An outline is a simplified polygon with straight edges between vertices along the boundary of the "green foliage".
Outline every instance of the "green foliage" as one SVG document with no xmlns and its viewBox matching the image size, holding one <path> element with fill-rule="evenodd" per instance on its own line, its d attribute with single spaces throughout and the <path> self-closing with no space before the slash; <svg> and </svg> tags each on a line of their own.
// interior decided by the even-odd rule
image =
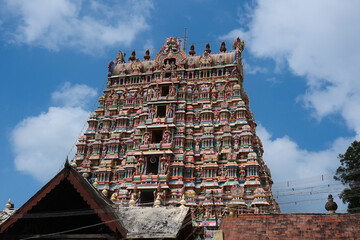
<svg viewBox="0 0 360 240">
<path fill-rule="evenodd" d="M 344 154 L 339 154 L 338 159 L 339 157 L 341 165 L 338 168 L 334 177 L 334 179 L 340 181 L 347 186 L 341 193 L 340 197 L 344 203 L 348 203 L 348 212 L 353 213 L 360 213 L 360 142 L 354 141 Z"/>
</svg>

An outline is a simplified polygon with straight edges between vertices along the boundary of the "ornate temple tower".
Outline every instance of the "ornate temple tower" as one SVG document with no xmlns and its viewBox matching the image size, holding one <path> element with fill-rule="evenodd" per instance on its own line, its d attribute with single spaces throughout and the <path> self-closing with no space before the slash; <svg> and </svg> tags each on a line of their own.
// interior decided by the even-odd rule
<svg viewBox="0 0 360 240">
<path fill-rule="evenodd" d="M 226 214 L 235 215 L 243 213 L 258 213 L 279 212 L 279 208 L 271 193 L 272 182 L 270 171 L 262 159 L 263 153 L 262 143 L 256 134 L 256 124 L 252 113 L 249 108 L 249 99 L 243 88 L 243 68 L 241 60 L 245 43 L 238 38 L 234 41 L 232 51 L 226 51 L 225 42 L 221 44 L 220 53 L 212 53 L 209 43 L 202 54 L 196 55 L 193 45 L 188 55 L 182 50 L 176 37 L 169 37 L 154 60 L 150 60 L 149 50 L 147 50 L 143 61 L 138 59 L 134 50 L 127 63 L 121 50 L 115 60 L 108 63 L 108 80 L 104 95 L 99 98 L 99 105 L 88 121 L 88 130 L 78 139 L 77 150 L 72 165 L 98 189 L 115 203 L 121 205 L 159 206 L 164 205 L 185 205 L 192 208 L 195 225 L 207 224 L 211 226 L 215 224 L 215 217 L 220 218 Z"/>
</svg>

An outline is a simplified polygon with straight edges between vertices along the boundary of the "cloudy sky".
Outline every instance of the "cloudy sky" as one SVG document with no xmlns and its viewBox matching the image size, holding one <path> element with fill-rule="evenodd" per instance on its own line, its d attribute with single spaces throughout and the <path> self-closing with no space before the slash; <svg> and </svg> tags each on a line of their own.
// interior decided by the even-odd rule
<svg viewBox="0 0 360 240">
<path fill-rule="evenodd" d="M 106 81 L 107 63 L 115 58 L 117 51 L 121 50 L 129 55 L 134 48 L 139 58 L 143 56 L 146 49 L 150 49 L 152 57 L 158 52 L 165 38 L 171 36 L 183 37 L 185 26 L 189 37 L 188 45 L 194 43 L 197 53 L 201 53 L 209 41 L 213 52 L 219 51 L 221 41 L 225 40 L 229 50 L 233 39 L 239 36 L 246 44 L 244 53 L 245 77 L 244 87 L 250 97 L 251 107 L 258 125 L 257 132 L 260 136 L 265 150 L 264 159 L 271 170 L 274 182 L 274 193 L 283 212 L 297 212 L 308 211 L 323 212 L 327 194 L 337 195 L 343 187 L 331 178 L 339 164 L 337 155 L 344 152 L 352 141 L 360 137 L 360 60 L 359 1 L 302 0 L 298 1 L 281 0 L 275 1 L 183 1 L 171 4 L 163 1 L 107 1 L 85 0 L 81 1 L 69 0 L 5 0 L 0 2 L 0 76 L 1 81 L 0 96 L 0 146 L 2 166 L 0 170 L 0 209 L 10 197 L 18 208 L 41 188 L 62 166 L 67 155 L 72 153 L 74 143 L 84 127 L 90 111 L 93 111 Z M 339 205 L 339 211 L 344 212 L 346 208 L 339 199 L 335 198 Z"/>
</svg>

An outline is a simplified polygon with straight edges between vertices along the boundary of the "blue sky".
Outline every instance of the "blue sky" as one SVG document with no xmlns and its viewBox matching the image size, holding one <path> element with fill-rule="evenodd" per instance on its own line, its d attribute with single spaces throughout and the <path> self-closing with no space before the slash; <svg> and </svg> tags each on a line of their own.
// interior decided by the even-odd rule
<svg viewBox="0 0 360 240">
<path fill-rule="evenodd" d="M 188 34 L 188 48 L 194 42 L 196 52 L 201 53 L 205 48 L 206 41 L 210 43 L 213 52 L 219 51 L 221 41 L 226 40 L 227 48 L 231 49 L 232 40 L 238 36 L 245 41 L 244 61 L 246 78 L 244 87 L 250 98 L 251 107 L 258 125 L 257 132 L 260 136 L 265 149 L 264 160 L 271 169 L 274 182 L 274 194 L 283 212 L 298 212 L 307 211 L 324 212 L 327 193 L 338 194 L 342 186 L 330 179 L 339 164 L 337 155 L 344 152 L 352 141 L 360 137 L 360 59 L 359 2 L 355 1 L 288 1 L 284 0 L 272 1 L 184 1 L 171 3 L 162 1 L 86 1 L 58 0 L 54 1 L 36 0 L 5 0 L 0 3 L 0 108 L 0 146 L 2 167 L 0 171 L 0 208 L 10 197 L 18 208 L 34 194 L 60 169 L 85 123 L 89 113 L 97 104 L 96 99 L 106 82 L 107 64 L 121 50 L 129 55 L 134 48 L 140 59 L 148 47 L 153 57 L 160 49 L 165 37 L 174 36 L 182 37 L 186 26 Z M 336 197 L 340 209 L 343 213 L 346 208 Z"/>
</svg>

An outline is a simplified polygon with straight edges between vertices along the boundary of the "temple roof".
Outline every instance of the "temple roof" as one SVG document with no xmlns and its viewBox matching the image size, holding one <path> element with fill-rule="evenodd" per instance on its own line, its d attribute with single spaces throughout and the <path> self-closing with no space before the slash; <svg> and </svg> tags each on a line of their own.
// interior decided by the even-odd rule
<svg viewBox="0 0 360 240">
<path fill-rule="evenodd" d="M 207 47 L 202 54 L 196 55 L 188 55 L 182 50 L 176 37 L 171 37 L 166 39 L 166 43 L 156 55 L 154 59 L 150 61 L 148 54 L 145 60 L 141 60 L 135 56 L 135 52 L 134 50 L 128 62 L 125 61 L 125 55 L 120 50 L 114 61 L 110 61 L 108 67 L 109 73 L 109 77 L 123 75 L 139 75 L 143 73 L 158 72 L 162 70 L 170 70 L 173 68 L 172 63 L 174 63 L 178 68 L 183 69 L 210 68 L 223 67 L 227 65 L 232 65 L 237 64 L 237 60 L 238 48 L 242 51 L 241 44 L 236 46 L 233 50 L 227 52 L 223 51 L 219 53 L 211 53 Z"/>
<path fill-rule="evenodd" d="M 75 217 L 88 218 L 94 216 L 93 220 L 102 222 L 113 232 L 119 232 L 122 236 L 126 236 L 126 231 L 122 226 L 113 209 L 112 202 L 98 191 L 94 187 L 66 162 L 65 167 L 52 179 L 31 198 L 0 225 L 0 234 L 4 234 L 16 232 L 16 234 L 29 234 L 20 232 L 24 225 L 29 229 L 31 224 L 37 222 L 45 226 L 41 219 L 47 219 L 49 225 L 53 221 L 58 222 L 63 218 L 65 222 L 71 219 L 78 219 Z M 86 212 L 73 212 L 80 206 L 87 206 Z M 47 231 L 51 231 L 55 229 L 42 229 L 40 234 L 47 234 Z M 75 223 L 69 223 L 71 228 L 75 228 Z M 63 213 L 59 215 L 59 211 L 65 212 Z"/>
<path fill-rule="evenodd" d="M 114 234 L 119 237 L 134 239 L 143 238 L 169 238 L 184 239 L 184 235 L 192 234 L 191 217 L 189 208 L 185 207 L 173 207 L 167 208 L 163 207 L 151 208 L 129 207 L 116 207 L 110 200 L 97 190 L 80 174 L 67 163 L 64 168 L 29 200 L 21 207 L 17 210 L 6 209 L 0 212 L 0 237 L 22 238 L 24 236 L 42 236 L 40 237 L 54 236 L 62 238 L 67 238 L 71 235 L 81 238 L 110 236 Z M 96 222 L 88 222 L 89 218 Z"/>
</svg>

